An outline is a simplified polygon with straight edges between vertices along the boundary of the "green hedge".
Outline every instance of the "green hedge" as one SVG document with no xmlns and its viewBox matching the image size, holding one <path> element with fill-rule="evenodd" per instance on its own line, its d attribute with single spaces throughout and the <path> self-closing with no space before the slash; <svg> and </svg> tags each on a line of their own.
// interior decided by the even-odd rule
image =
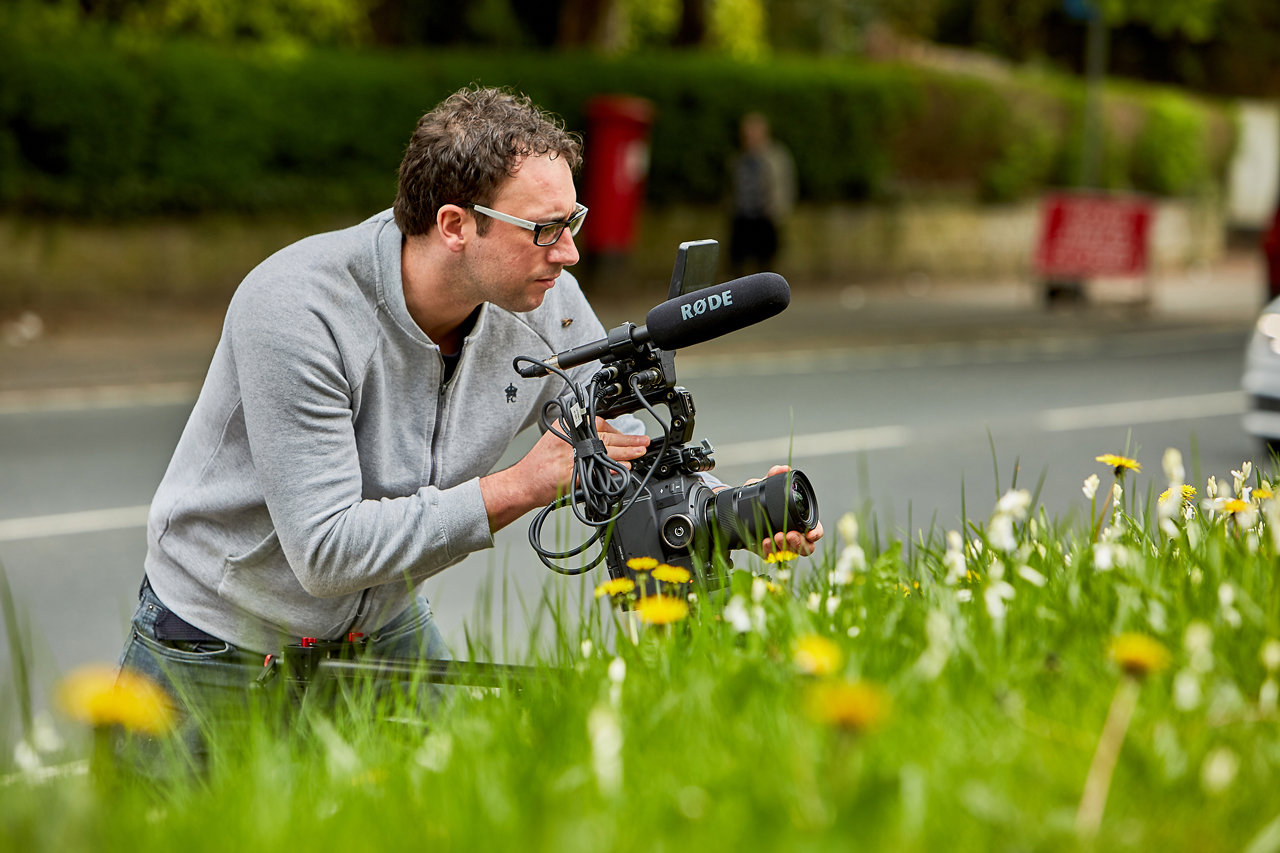
<svg viewBox="0 0 1280 853">
<path fill-rule="evenodd" d="M 738 119 L 747 110 L 763 110 L 797 159 L 801 197 L 813 201 L 878 199 L 942 191 L 999 202 L 1073 181 L 1083 92 L 1073 81 L 1043 78 L 995 81 L 903 67 L 795 59 L 748 65 L 694 53 L 612 59 L 583 54 L 403 53 L 312 51 L 293 56 L 233 50 L 195 43 L 128 44 L 89 34 L 56 46 L 28 44 L 0 33 L 0 210 L 113 218 L 171 212 L 281 210 L 388 206 L 393 197 L 395 170 L 416 118 L 450 92 L 473 81 L 515 87 L 564 117 L 570 128 L 584 131 L 583 103 L 595 93 L 624 92 L 650 97 L 657 105 L 649 195 L 654 203 L 717 201 L 725 196 Z M 1110 96 L 1106 175 L 1111 186 L 1169 194 L 1194 192 L 1222 174 L 1234 133 L 1225 109 L 1163 90 L 1127 89 Z"/>
</svg>

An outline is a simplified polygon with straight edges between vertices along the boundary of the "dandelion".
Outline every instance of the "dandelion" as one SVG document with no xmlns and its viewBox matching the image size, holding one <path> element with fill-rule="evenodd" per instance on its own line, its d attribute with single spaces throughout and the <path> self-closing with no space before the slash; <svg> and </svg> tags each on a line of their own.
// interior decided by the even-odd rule
<svg viewBox="0 0 1280 853">
<path fill-rule="evenodd" d="M 1095 474 L 1091 474 L 1084 482 L 1082 490 L 1085 497 L 1090 500 L 1093 500 L 1100 482 L 1099 477 Z"/>
<path fill-rule="evenodd" d="M 73 718 L 97 728 L 120 726 L 127 730 L 159 734 L 168 731 L 176 721 L 175 711 L 165 691 L 145 676 L 129 670 L 119 670 L 107 665 L 88 665 L 72 672 L 62 682 L 58 691 L 58 702 L 63 711 Z"/>
<path fill-rule="evenodd" d="M 1271 484 L 1264 481 L 1262 485 L 1253 490 L 1252 495 L 1257 500 L 1269 499 L 1274 497 L 1274 493 L 1272 489 Z"/>
<path fill-rule="evenodd" d="M 891 710 L 891 700 L 882 687 L 865 682 L 825 681 L 812 684 L 806 694 L 806 710 L 810 717 L 821 723 L 855 733 L 861 733 L 874 729 L 886 720 Z"/>
<path fill-rule="evenodd" d="M 1104 813 L 1110 785 L 1123 741 L 1138 700 L 1142 678 L 1167 666 L 1169 655 L 1162 645 L 1150 637 L 1134 633 L 1120 635 L 1111 645 L 1110 654 L 1119 664 L 1124 672 L 1115 694 L 1087 775 L 1076 819 L 1076 829 L 1081 838 L 1092 839 L 1097 833 Z"/>
<path fill-rule="evenodd" d="M 1246 501 L 1236 498 L 1225 500 L 1221 507 L 1221 511 L 1233 514 L 1243 512 L 1250 509 L 1251 505 Z"/>
<path fill-rule="evenodd" d="M 661 564 L 654 569 L 651 574 L 654 579 L 663 582 L 676 584 L 687 583 L 691 582 L 692 575 L 689 571 L 681 567 L 677 567 L 666 564 Z"/>
<path fill-rule="evenodd" d="M 781 550 L 779 551 L 774 551 L 768 554 L 765 559 L 765 563 L 786 563 L 798 559 L 798 554 L 789 550 Z"/>
<path fill-rule="evenodd" d="M 1131 470 L 1137 473 L 1141 472 L 1141 466 L 1136 460 L 1126 457 L 1113 454 L 1105 454 L 1095 457 L 1097 461 L 1113 469 L 1115 476 L 1119 477 L 1123 476 L 1126 472 Z"/>
<path fill-rule="evenodd" d="M 1110 653 L 1113 660 L 1131 677 L 1142 678 L 1165 669 L 1169 665 L 1170 655 L 1166 648 L 1157 641 L 1145 635 L 1136 633 L 1125 633 L 1118 637 L 1111 645 Z"/>
<path fill-rule="evenodd" d="M 1195 498 L 1197 491 L 1195 487 L 1183 484 L 1176 486 L 1171 486 L 1159 495 L 1159 501 L 1161 504 L 1170 503 L 1175 493 L 1175 488 L 1180 495 L 1183 503 L 1190 502 Z"/>
<path fill-rule="evenodd" d="M 635 589 L 635 583 L 631 580 L 627 578 L 616 578 L 605 582 L 595 587 L 595 596 L 597 599 L 606 595 L 610 596 L 623 595 L 630 593 Z"/>
<path fill-rule="evenodd" d="M 809 635 L 798 639 L 795 643 L 793 653 L 793 661 L 798 670 L 806 674 L 818 676 L 827 676 L 838 670 L 842 663 L 843 657 L 840 649 L 833 641 L 819 635 Z"/>
<path fill-rule="evenodd" d="M 657 595 L 642 597 L 637 607 L 640 617 L 647 623 L 659 625 L 669 624 L 686 618 L 689 610 L 688 605 L 684 600 L 668 596 Z"/>
<path fill-rule="evenodd" d="M 654 558 L 650 557 L 635 557 L 627 560 L 626 566 L 635 571 L 648 571 L 653 569 L 659 565 L 658 561 Z"/>
</svg>

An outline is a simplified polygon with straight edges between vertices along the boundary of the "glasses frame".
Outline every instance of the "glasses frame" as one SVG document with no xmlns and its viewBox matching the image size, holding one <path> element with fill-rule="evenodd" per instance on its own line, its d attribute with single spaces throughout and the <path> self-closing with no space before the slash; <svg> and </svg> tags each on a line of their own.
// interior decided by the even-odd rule
<svg viewBox="0 0 1280 853">
<path fill-rule="evenodd" d="M 508 223 L 533 232 L 535 245 L 542 247 L 554 245 L 567 228 L 572 236 L 576 236 L 584 221 L 588 208 L 580 203 L 575 203 L 575 210 L 569 219 L 546 223 L 537 223 L 502 213 L 493 209 L 472 203 L 467 204 L 474 211 L 494 219 Z M 541 242 L 543 231 L 556 227 L 560 229 L 555 238 L 547 242 Z"/>
</svg>

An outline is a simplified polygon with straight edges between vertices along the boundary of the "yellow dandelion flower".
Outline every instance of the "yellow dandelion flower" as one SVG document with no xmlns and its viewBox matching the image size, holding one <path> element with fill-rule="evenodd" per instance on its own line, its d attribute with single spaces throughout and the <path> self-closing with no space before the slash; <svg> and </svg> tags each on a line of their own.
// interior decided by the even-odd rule
<svg viewBox="0 0 1280 853">
<path fill-rule="evenodd" d="M 59 705 L 69 716 L 95 727 L 118 725 L 130 731 L 141 731 L 160 734 L 171 728 L 176 720 L 176 714 L 170 699 L 163 689 L 141 674 L 107 665 L 95 664 L 79 668 L 68 675 L 60 684 L 57 695 Z"/>
<path fill-rule="evenodd" d="M 785 588 L 779 584 L 770 581 L 766 581 L 766 590 L 771 593 L 779 596 L 785 592 Z"/>
<path fill-rule="evenodd" d="M 1132 470 L 1136 473 L 1141 471 L 1141 466 L 1136 460 L 1126 457 L 1113 454 L 1104 454 L 1096 457 L 1096 461 L 1100 462 L 1109 467 L 1113 468 L 1116 475 L 1120 476 L 1128 470 Z"/>
<path fill-rule="evenodd" d="M 772 552 L 766 556 L 765 561 L 768 563 L 784 563 L 796 560 L 799 555 L 794 552 L 786 550 Z"/>
<path fill-rule="evenodd" d="M 666 564 L 660 564 L 652 572 L 652 577 L 659 581 L 670 583 L 687 583 L 691 582 L 692 576 L 689 571 L 681 567 L 677 567 Z"/>
<path fill-rule="evenodd" d="M 595 597 L 598 598 L 605 595 L 612 596 L 626 594 L 632 592 L 635 588 L 635 583 L 627 578 L 616 578 L 602 583 L 595 588 Z"/>
<path fill-rule="evenodd" d="M 822 723 L 857 733 L 875 728 L 887 718 L 891 709 L 891 701 L 885 690 L 877 685 L 864 682 L 825 681 L 810 685 L 806 698 L 806 710 L 810 717 Z"/>
<path fill-rule="evenodd" d="M 1268 486 L 1264 485 L 1253 490 L 1252 494 L 1255 499 L 1266 499 L 1274 497 L 1274 493 Z"/>
<path fill-rule="evenodd" d="M 1180 486 L 1182 501 L 1187 502 L 1193 500 L 1196 495 L 1196 487 L 1184 484 Z M 1170 487 L 1160 494 L 1159 501 L 1163 503 L 1171 499 L 1174 489 Z"/>
<path fill-rule="evenodd" d="M 659 565 L 658 561 L 654 558 L 650 557 L 637 557 L 629 559 L 626 563 L 627 567 L 635 571 L 648 571 L 653 569 Z"/>
<path fill-rule="evenodd" d="M 647 623 L 660 625 L 674 622 L 684 619 L 688 614 L 688 605 L 685 600 L 669 596 L 656 595 L 644 597 L 640 599 L 637 609 L 642 619 Z"/>
<path fill-rule="evenodd" d="M 1122 669 L 1130 675 L 1139 678 L 1166 668 L 1170 661 L 1170 654 L 1162 644 L 1147 635 L 1136 633 L 1125 633 L 1116 638 L 1111 645 L 1110 652 L 1111 656 Z"/>
<path fill-rule="evenodd" d="M 1230 513 L 1238 513 L 1252 508 L 1250 503 L 1237 498 L 1233 498 L 1224 502 L 1222 508 L 1223 512 Z"/>
<path fill-rule="evenodd" d="M 808 635 L 797 640 L 794 645 L 793 662 L 800 671 L 810 675 L 825 676 L 837 671 L 842 663 L 842 653 L 838 646 L 830 640 L 819 635 Z"/>
</svg>

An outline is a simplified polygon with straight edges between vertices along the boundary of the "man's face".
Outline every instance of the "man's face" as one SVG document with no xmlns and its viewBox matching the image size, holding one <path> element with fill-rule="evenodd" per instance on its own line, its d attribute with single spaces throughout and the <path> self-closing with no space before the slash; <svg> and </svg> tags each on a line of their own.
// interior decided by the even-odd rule
<svg viewBox="0 0 1280 853">
<path fill-rule="evenodd" d="M 555 245 L 535 246 L 533 232 L 500 220 L 491 220 L 486 234 L 477 238 L 467 260 L 467 279 L 476 297 L 513 312 L 526 312 L 538 307 L 564 267 L 576 264 L 580 258 L 572 236 L 566 228 Z M 545 156 L 525 158 L 514 176 L 506 181 L 489 207 L 500 212 L 538 223 L 567 220 L 575 210 L 576 194 L 570 168 L 564 159 Z"/>
</svg>

